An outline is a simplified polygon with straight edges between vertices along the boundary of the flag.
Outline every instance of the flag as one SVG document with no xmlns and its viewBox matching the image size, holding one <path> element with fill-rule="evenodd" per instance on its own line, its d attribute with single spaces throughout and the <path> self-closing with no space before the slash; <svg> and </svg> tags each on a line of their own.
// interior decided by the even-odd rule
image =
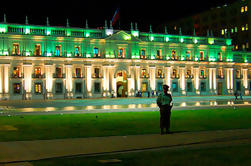
<svg viewBox="0 0 251 166">
<path fill-rule="evenodd" d="M 118 10 L 116 10 L 112 19 L 112 26 L 114 26 L 116 22 L 119 18 L 119 8 L 116 9 Z"/>
</svg>

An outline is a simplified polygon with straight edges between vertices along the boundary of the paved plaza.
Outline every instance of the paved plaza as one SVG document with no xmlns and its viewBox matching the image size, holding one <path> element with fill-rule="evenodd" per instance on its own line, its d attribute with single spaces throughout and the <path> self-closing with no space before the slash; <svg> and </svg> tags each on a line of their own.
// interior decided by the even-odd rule
<svg viewBox="0 0 251 166">
<path fill-rule="evenodd" d="M 48 140 L 23 141 L 5 142 L 0 142 L 0 162 L 3 166 L 3 164 L 23 162 L 31 161 L 50 158 L 71 156 L 86 155 L 91 156 L 89 155 L 114 154 L 119 153 L 149 150 L 159 149 L 164 148 L 175 148 L 187 146 L 218 146 L 240 144 L 250 144 L 251 138 L 251 129 L 239 129 L 237 130 L 209 131 L 195 132 L 190 132 L 174 133 L 166 135 L 155 134 L 145 135 L 116 136 L 104 137 L 82 138 Z"/>
</svg>

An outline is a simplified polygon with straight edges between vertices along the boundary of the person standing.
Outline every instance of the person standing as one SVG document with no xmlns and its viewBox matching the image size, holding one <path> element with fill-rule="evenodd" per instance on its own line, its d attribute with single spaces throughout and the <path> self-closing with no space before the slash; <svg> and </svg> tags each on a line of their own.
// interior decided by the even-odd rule
<svg viewBox="0 0 251 166">
<path fill-rule="evenodd" d="M 164 129 L 166 129 L 166 131 L 165 133 L 168 134 L 170 133 L 170 126 L 171 110 L 173 105 L 171 105 L 172 99 L 172 98 L 171 94 L 168 93 L 169 87 L 168 85 L 163 85 L 163 92 L 161 93 L 160 94 L 157 99 L 157 105 L 159 106 L 160 110 L 160 122 L 161 134 L 165 134 L 164 133 Z"/>
</svg>

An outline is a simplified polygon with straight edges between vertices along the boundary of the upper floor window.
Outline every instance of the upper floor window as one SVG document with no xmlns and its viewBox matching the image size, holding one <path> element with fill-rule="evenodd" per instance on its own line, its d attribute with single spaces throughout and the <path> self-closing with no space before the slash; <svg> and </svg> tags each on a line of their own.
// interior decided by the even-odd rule
<svg viewBox="0 0 251 166">
<path fill-rule="evenodd" d="M 173 69 L 171 77 L 174 78 L 178 78 L 178 76 L 179 78 L 178 73 L 176 69 Z"/>
<path fill-rule="evenodd" d="M 177 60 L 177 54 L 176 50 L 172 50 L 171 53 L 171 59 L 173 60 Z"/>
<path fill-rule="evenodd" d="M 218 70 L 218 78 L 223 78 L 223 70 L 224 69 L 220 68 Z"/>
<path fill-rule="evenodd" d="M 202 69 L 200 72 L 200 78 L 206 78 L 205 69 Z"/>
<path fill-rule="evenodd" d="M 218 59 L 219 61 L 223 61 L 223 57 L 221 52 L 219 52 L 218 55 Z"/>
<path fill-rule="evenodd" d="M 34 55 L 37 56 L 41 56 L 41 45 L 40 44 L 36 44 L 35 47 Z"/>
<path fill-rule="evenodd" d="M 61 53 L 61 45 L 57 45 L 55 49 L 55 56 L 62 56 Z"/>
<path fill-rule="evenodd" d="M 39 67 L 35 67 L 34 73 L 35 75 L 35 77 L 37 77 L 41 76 L 41 68 Z"/>
<path fill-rule="evenodd" d="M 186 60 L 191 60 L 191 51 L 186 51 Z"/>
<path fill-rule="evenodd" d="M 157 54 L 156 58 L 158 59 L 162 59 L 162 53 L 160 49 L 158 51 L 157 49 Z"/>
<path fill-rule="evenodd" d="M 159 78 L 163 77 L 163 74 L 162 69 L 158 69 L 157 72 L 157 77 Z"/>
<path fill-rule="evenodd" d="M 81 56 L 80 51 L 80 46 L 75 46 L 74 55 L 78 57 L 79 56 Z"/>
<path fill-rule="evenodd" d="M 192 73 L 190 69 L 188 69 L 186 73 L 186 76 L 184 77 L 188 78 L 192 78 Z"/>
<path fill-rule="evenodd" d="M 101 77 L 100 74 L 100 68 L 96 68 L 98 67 L 94 68 L 94 77 L 96 78 L 100 78 Z"/>
<path fill-rule="evenodd" d="M 240 70 L 236 70 L 236 78 L 239 79 L 241 78 L 241 74 Z"/>
<path fill-rule="evenodd" d="M 125 56 L 123 48 L 119 48 L 118 51 L 118 58 L 125 58 Z"/>
<path fill-rule="evenodd" d="M 146 50 L 145 49 L 141 49 L 140 52 L 140 59 L 146 59 Z"/>
<path fill-rule="evenodd" d="M 76 68 L 75 76 L 78 78 L 82 77 L 81 76 L 81 68 Z"/>
<path fill-rule="evenodd" d="M 204 61 L 205 59 L 204 52 L 202 51 L 200 51 L 200 55 L 199 59 L 200 61 Z"/>
<path fill-rule="evenodd" d="M 20 77 L 21 71 L 20 67 L 14 67 L 13 70 L 13 77 L 15 78 L 16 77 Z"/>
<path fill-rule="evenodd" d="M 13 47 L 12 52 L 13 55 L 20 55 L 20 50 L 19 43 L 13 43 Z"/>
<path fill-rule="evenodd" d="M 141 77 L 148 77 L 146 69 L 142 69 L 141 72 Z"/>
<path fill-rule="evenodd" d="M 96 57 L 100 57 L 99 50 L 96 46 L 93 51 L 93 56 Z"/>
<path fill-rule="evenodd" d="M 56 67 L 56 76 L 57 78 L 61 78 L 62 76 L 62 68 L 60 67 Z"/>
</svg>

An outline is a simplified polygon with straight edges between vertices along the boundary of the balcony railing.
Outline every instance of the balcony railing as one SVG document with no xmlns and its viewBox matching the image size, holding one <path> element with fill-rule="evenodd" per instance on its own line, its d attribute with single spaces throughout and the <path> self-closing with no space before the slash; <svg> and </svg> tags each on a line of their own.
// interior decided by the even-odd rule
<svg viewBox="0 0 251 166">
<path fill-rule="evenodd" d="M 165 78 L 165 75 L 163 74 L 158 75 L 157 73 L 156 78 L 157 79 L 161 79 Z"/>
<path fill-rule="evenodd" d="M 53 78 L 65 78 L 65 74 L 60 74 L 54 73 L 53 76 Z"/>
<path fill-rule="evenodd" d="M 176 75 L 171 75 L 171 78 L 174 79 L 179 79 L 180 78 L 178 74 Z"/>
<path fill-rule="evenodd" d="M 185 78 L 188 79 L 193 79 L 195 77 L 192 75 L 186 75 Z"/>
<path fill-rule="evenodd" d="M 198 78 L 203 79 L 207 79 L 207 76 L 205 75 L 200 75 L 200 77 Z"/>
<path fill-rule="evenodd" d="M 37 74 L 33 73 L 32 76 L 32 78 L 39 79 L 45 78 L 45 74 Z"/>
<path fill-rule="evenodd" d="M 20 79 L 25 77 L 24 76 L 21 72 L 20 74 L 12 74 L 11 77 L 12 78 Z"/>
</svg>

